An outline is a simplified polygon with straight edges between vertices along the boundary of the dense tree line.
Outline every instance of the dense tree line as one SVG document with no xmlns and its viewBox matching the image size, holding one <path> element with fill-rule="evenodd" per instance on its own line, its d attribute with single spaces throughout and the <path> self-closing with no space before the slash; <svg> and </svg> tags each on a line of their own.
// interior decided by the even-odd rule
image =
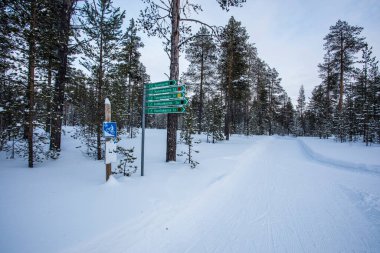
<svg viewBox="0 0 380 253">
<path fill-rule="evenodd" d="M 103 159 L 101 124 L 104 120 L 104 98 L 109 97 L 117 109 L 113 111 L 113 118 L 121 129 L 128 129 L 130 136 L 134 134 L 140 120 L 142 88 L 143 83 L 149 81 L 144 65 L 139 60 L 140 55 L 139 50 L 143 45 L 137 33 L 137 26 L 132 19 L 125 32 L 121 28 L 126 14 L 118 8 L 115 8 L 110 0 L 102 0 L 86 1 L 80 4 L 75 0 L 61 0 L 57 1 L 37 0 L 35 1 L 1 1 L 0 6 L 0 45 L 1 49 L 0 66 L 0 149 L 9 152 L 11 158 L 17 153 L 28 158 L 28 167 L 33 167 L 34 163 L 49 158 L 58 158 L 61 150 L 62 125 L 75 125 L 79 131 L 75 135 L 82 139 L 87 148 L 87 153 L 97 159 Z"/>
<path fill-rule="evenodd" d="M 372 49 L 361 34 L 363 28 L 349 25 L 347 22 L 339 20 L 335 25 L 331 26 L 329 32 L 324 39 L 324 47 L 325 51 L 324 60 L 318 67 L 322 82 L 312 92 L 311 98 L 306 110 L 303 114 L 297 113 L 302 122 L 302 132 L 299 128 L 297 133 L 301 135 L 307 135 L 318 136 L 322 138 L 327 138 L 333 136 L 338 140 L 342 142 L 347 141 L 362 141 L 367 144 L 380 142 L 380 74 L 378 68 L 378 60 L 372 54 Z"/>
<path fill-rule="evenodd" d="M 196 111 L 197 121 L 196 128 L 198 132 L 206 132 L 212 142 L 224 139 L 228 140 L 231 134 L 266 134 L 270 135 L 277 134 L 288 134 L 292 133 L 294 109 L 290 99 L 281 85 L 281 79 L 277 70 L 267 65 L 257 54 L 257 50 L 249 40 L 249 35 L 240 22 L 231 17 L 228 23 L 222 30 L 220 36 L 216 38 L 211 36 L 205 26 L 201 27 L 186 48 L 186 57 L 190 63 L 189 67 L 182 77 L 191 88 L 192 96 L 192 109 Z"/>
<path fill-rule="evenodd" d="M 148 31 L 149 35 L 162 36 L 166 51 L 171 60 L 170 79 L 180 79 L 189 87 L 191 117 L 180 118 L 183 130 L 187 125 L 188 140 L 192 140 L 191 133 L 206 133 L 208 142 L 227 141 L 232 134 L 237 134 L 317 136 L 324 138 L 334 136 L 341 141 L 353 141 L 360 140 L 369 143 L 380 142 L 380 80 L 377 60 L 372 54 L 372 49 L 361 35 L 362 29 L 338 20 L 324 39 L 325 56 L 319 67 L 321 82 L 313 91 L 308 104 L 302 85 L 295 106 L 281 85 L 280 74 L 261 59 L 244 26 L 233 17 L 220 29 L 190 18 L 185 14 L 187 10 L 199 11 L 201 7 L 187 1 L 181 7 L 178 0 L 169 1 L 173 5 L 160 7 L 152 0 L 143 0 L 148 5 L 138 21 L 132 19 L 124 32 L 121 26 L 125 20 L 125 12 L 113 6 L 111 0 L 92 0 L 79 4 L 74 0 L 5 1 L 0 2 L 0 149 L 7 151 L 11 158 L 16 153 L 28 158 L 28 167 L 33 167 L 34 163 L 49 158 L 58 158 L 61 150 L 62 125 L 77 126 L 76 137 L 80 138 L 87 148 L 87 153 L 97 159 L 103 159 L 103 141 L 101 129 L 104 118 L 104 100 L 107 96 L 113 103 L 112 117 L 118 124 L 119 130 L 134 138 L 140 126 L 143 86 L 150 79 L 140 59 L 143 44 L 138 34 L 140 30 Z M 175 152 L 176 138 L 169 140 L 178 126 L 177 115 L 157 116 L 147 116 L 147 127 L 168 128 L 168 141 L 172 145 L 168 148 L 167 161 L 173 160 L 173 139 Z M 178 59 L 181 49 L 190 63 L 186 72 L 179 78 Z M 241 5 L 244 1 L 216 1 L 225 9 Z M 193 34 L 189 22 L 200 25 L 197 32 Z"/>
<path fill-rule="evenodd" d="M 1 19 L 1 30 L 0 34 L 1 48 L 0 100 L 1 114 L 0 128 L 1 132 L 0 143 L 0 149 L 11 149 L 12 157 L 15 152 L 27 157 L 29 167 L 33 167 L 35 161 L 39 161 L 50 156 L 55 158 L 60 149 L 60 137 L 64 95 L 63 94 L 68 64 L 69 23 L 74 9 L 75 2 L 70 0 L 54 1 L 41 0 L 37 1 L 19 1 L 2 1 L 0 5 Z M 6 145 L 10 139 L 12 146 Z M 50 151 L 46 146 L 50 141 Z"/>
<path fill-rule="evenodd" d="M 229 139 L 229 134 L 291 134 L 297 136 L 317 136 L 321 138 L 335 137 L 338 141 L 362 141 L 367 144 L 380 142 L 380 77 L 378 67 L 378 62 L 372 54 L 372 49 L 361 35 L 363 28 L 349 25 L 346 21 L 339 21 L 331 27 L 329 33 L 324 37 L 325 61 L 318 66 L 322 82 L 312 92 L 309 103 L 307 103 L 304 87 L 301 85 L 295 108 L 281 85 L 281 79 L 277 70 L 270 67 L 258 57 L 256 48 L 248 42 L 249 37 L 244 27 L 232 17 L 224 28 L 218 40 L 212 38 L 203 26 L 187 47 L 186 56 L 190 63 L 188 70 L 183 76 L 190 85 L 193 92 L 192 105 L 198 116 L 197 132 L 205 131 L 210 135 L 217 133 L 218 139 Z M 219 110 L 215 112 L 214 101 L 217 101 Z M 204 114 L 203 111 L 208 108 L 214 109 Z M 212 120 L 218 114 L 219 120 Z M 202 73 L 208 73 L 205 77 Z"/>
</svg>

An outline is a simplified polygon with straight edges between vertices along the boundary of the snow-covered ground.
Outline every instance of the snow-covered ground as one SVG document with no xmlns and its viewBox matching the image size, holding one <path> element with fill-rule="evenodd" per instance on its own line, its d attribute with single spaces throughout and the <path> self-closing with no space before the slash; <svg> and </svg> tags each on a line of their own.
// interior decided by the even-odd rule
<svg viewBox="0 0 380 253">
<path fill-rule="evenodd" d="M 124 252 L 334 252 L 380 252 L 380 146 L 367 147 L 361 143 L 350 144 L 312 138 L 301 138 L 256 136 L 252 137 L 232 136 L 231 141 L 214 144 L 206 143 L 204 136 L 200 136 L 203 142 L 196 147 L 200 152 L 195 158 L 200 163 L 196 169 L 191 169 L 179 159 L 176 163 L 165 163 L 166 132 L 162 130 L 147 130 L 146 145 L 145 176 L 140 178 L 139 172 L 128 178 L 112 178 L 105 184 L 105 166 L 102 162 L 93 160 L 81 154 L 78 141 L 71 138 L 68 128 L 63 140 L 63 153 L 58 161 L 48 161 L 31 169 L 26 168 L 26 162 L 21 160 L 8 160 L 3 153 L 0 157 L 0 252 L 34 252 L 38 253 L 65 252 L 105 252 L 109 253 Z M 139 157 L 140 149 L 140 138 L 132 139 L 123 138 L 121 145 L 128 147 L 136 146 L 135 154 Z"/>
</svg>

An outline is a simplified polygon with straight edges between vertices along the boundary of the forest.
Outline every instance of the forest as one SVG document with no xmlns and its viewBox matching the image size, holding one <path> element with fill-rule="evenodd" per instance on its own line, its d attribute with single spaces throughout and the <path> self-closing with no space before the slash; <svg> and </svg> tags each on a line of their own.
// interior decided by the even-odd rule
<svg viewBox="0 0 380 253">
<path fill-rule="evenodd" d="M 146 115 L 146 123 L 148 128 L 168 128 L 168 136 L 178 129 L 188 133 L 205 133 L 209 142 L 227 141 L 232 134 L 253 135 L 273 135 L 316 136 L 320 138 L 333 138 L 340 142 L 363 142 L 367 145 L 380 142 L 380 76 L 377 59 L 362 33 L 364 28 L 339 20 L 330 26 L 321 42 L 324 49 L 323 61 L 318 65 L 320 81 L 308 99 L 301 83 L 297 100 L 292 102 L 281 84 L 281 74 L 259 57 L 258 51 L 242 23 L 235 17 L 231 17 L 225 27 L 217 27 L 187 18 L 186 11 L 200 12 L 200 6 L 184 0 L 181 6 L 178 0 L 166 1 L 143 0 L 146 7 L 137 19 L 125 20 L 125 12 L 108 0 L 79 1 L 73 0 L 52 1 L 48 0 L 5 0 L 0 3 L 0 151 L 5 151 L 12 158 L 19 156 L 27 158 L 29 167 L 46 159 L 58 159 L 61 151 L 61 136 L 65 134 L 63 126 L 76 126 L 75 138 L 80 138 L 87 149 L 87 154 L 97 160 L 103 159 L 104 139 L 102 135 L 102 123 L 104 119 L 104 101 L 107 97 L 112 103 L 112 120 L 118 123 L 118 131 L 133 139 L 137 137 L 141 123 L 143 86 L 152 81 L 140 57 L 144 45 L 141 38 L 143 31 L 150 36 L 157 36 L 163 40 L 163 49 L 171 60 L 169 80 L 178 80 L 188 87 L 189 104 L 184 115 Z M 217 0 L 215 4 L 226 10 L 230 8 L 244 8 L 244 0 Z M 190 64 L 182 74 L 178 69 L 179 52 Z M 167 155 L 167 161 L 175 160 L 175 147 L 174 155 Z M 127 28 L 123 29 L 124 21 Z"/>
</svg>

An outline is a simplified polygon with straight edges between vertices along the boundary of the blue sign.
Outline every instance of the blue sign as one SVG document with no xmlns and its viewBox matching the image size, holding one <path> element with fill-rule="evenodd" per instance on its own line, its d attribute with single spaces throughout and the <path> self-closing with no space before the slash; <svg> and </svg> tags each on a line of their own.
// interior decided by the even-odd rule
<svg viewBox="0 0 380 253">
<path fill-rule="evenodd" d="M 104 137 L 116 137 L 117 135 L 117 127 L 116 122 L 103 122 L 103 131 Z"/>
</svg>

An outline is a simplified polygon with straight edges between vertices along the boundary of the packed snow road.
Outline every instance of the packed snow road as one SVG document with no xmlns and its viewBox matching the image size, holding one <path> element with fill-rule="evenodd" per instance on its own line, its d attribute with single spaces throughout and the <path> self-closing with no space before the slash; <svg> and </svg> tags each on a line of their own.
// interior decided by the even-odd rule
<svg viewBox="0 0 380 253">
<path fill-rule="evenodd" d="M 378 173 L 356 171 L 327 165 L 311 158 L 297 139 L 289 138 L 258 138 L 240 155 L 225 157 L 216 157 L 221 161 L 232 162 L 235 167 L 231 171 L 216 178 L 208 187 L 185 203 L 175 206 L 159 207 L 154 213 L 109 231 L 105 234 L 67 250 L 67 252 L 189 252 L 352 252 L 380 252 L 380 177 Z"/>
</svg>

